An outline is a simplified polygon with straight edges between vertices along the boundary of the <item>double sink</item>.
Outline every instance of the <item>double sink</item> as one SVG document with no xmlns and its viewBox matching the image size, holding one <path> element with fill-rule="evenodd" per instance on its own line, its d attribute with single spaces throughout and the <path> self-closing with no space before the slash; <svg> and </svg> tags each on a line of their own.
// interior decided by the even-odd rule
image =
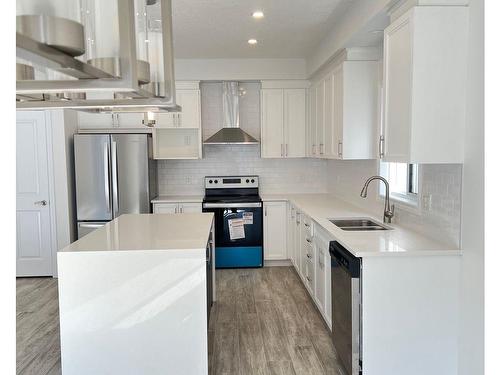
<svg viewBox="0 0 500 375">
<path fill-rule="evenodd" d="M 392 228 L 388 227 L 369 218 L 351 218 L 347 219 L 327 219 L 334 225 L 345 231 L 371 231 L 388 230 L 392 230 Z"/>
</svg>

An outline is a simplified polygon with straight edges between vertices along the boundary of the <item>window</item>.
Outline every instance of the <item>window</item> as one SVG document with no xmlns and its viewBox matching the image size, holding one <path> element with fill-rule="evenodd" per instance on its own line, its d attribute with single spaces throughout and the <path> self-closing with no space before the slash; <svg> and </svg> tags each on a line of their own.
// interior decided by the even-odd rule
<svg viewBox="0 0 500 375">
<path fill-rule="evenodd" d="M 390 185 L 390 192 L 391 198 L 414 205 L 418 205 L 418 193 L 419 189 L 418 176 L 418 164 L 392 163 L 380 162 L 380 175 L 386 178 Z M 379 189 L 379 194 L 385 197 L 385 185 L 380 182 Z"/>
</svg>

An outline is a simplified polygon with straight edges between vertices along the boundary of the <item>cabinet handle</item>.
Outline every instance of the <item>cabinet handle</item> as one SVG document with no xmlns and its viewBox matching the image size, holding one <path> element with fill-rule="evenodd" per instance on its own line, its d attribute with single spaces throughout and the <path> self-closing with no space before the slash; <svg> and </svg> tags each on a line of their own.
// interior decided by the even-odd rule
<svg viewBox="0 0 500 375">
<path fill-rule="evenodd" d="M 183 213 L 183 206 L 179 206 L 179 209 L 180 213 Z"/>
<path fill-rule="evenodd" d="M 264 210 L 264 215 L 267 216 L 267 207 L 265 207 Z"/>
<path fill-rule="evenodd" d="M 45 206 L 47 205 L 47 201 L 46 200 L 43 200 L 39 201 L 35 201 L 34 204 L 37 205 Z"/>
<path fill-rule="evenodd" d="M 312 155 L 315 155 L 316 153 L 316 145 L 314 144 L 312 144 Z"/>
<path fill-rule="evenodd" d="M 178 127 L 181 127 L 182 125 L 182 121 L 181 114 L 179 113 L 177 114 L 178 120 Z"/>
<path fill-rule="evenodd" d="M 310 282 L 311 282 L 311 278 L 310 280 L 309 276 L 306 276 L 306 279 Z"/>
<path fill-rule="evenodd" d="M 383 135 L 380 135 L 379 142 L 379 154 L 380 158 L 383 158 L 384 156 L 384 146 L 385 140 Z"/>
<path fill-rule="evenodd" d="M 284 148 L 282 143 L 281 145 L 281 157 L 285 156 L 284 155 Z"/>
<path fill-rule="evenodd" d="M 342 157 L 343 151 L 343 147 L 342 147 L 343 145 L 341 141 L 339 141 L 338 144 L 338 156 L 341 157 Z"/>
<path fill-rule="evenodd" d="M 310 254 L 306 254 L 307 258 L 311 259 L 312 257 Z"/>
<path fill-rule="evenodd" d="M 285 157 L 288 157 L 288 145 L 286 142 L 285 147 Z"/>
<path fill-rule="evenodd" d="M 310 224 L 308 224 L 304 222 L 304 224 L 306 227 L 310 227 Z"/>
<path fill-rule="evenodd" d="M 308 238 L 306 238 L 306 240 L 308 243 L 312 243 L 312 240 Z"/>
<path fill-rule="evenodd" d="M 319 151 L 320 155 L 323 155 L 324 153 L 324 144 L 320 144 Z"/>
</svg>

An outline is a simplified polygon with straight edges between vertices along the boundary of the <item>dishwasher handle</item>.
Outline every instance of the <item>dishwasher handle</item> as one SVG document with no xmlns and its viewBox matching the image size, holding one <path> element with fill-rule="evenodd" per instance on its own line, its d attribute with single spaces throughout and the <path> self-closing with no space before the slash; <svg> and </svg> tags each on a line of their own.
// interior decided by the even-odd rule
<svg viewBox="0 0 500 375">
<path fill-rule="evenodd" d="M 329 250 L 331 257 L 332 261 L 334 261 L 349 274 L 351 278 L 359 278 L 361 269 L 361 259 L 357 257 L 352 254 L 339 243 L 336 241 L 331 241 L 329 245 Z"/>
</svg>

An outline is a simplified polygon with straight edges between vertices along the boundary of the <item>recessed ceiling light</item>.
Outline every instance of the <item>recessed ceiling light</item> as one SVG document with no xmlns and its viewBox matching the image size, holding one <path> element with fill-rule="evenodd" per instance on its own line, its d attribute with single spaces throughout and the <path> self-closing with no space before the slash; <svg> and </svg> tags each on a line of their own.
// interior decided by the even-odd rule
<svg viewBox="0 0 500 375">
<path fill-rule="evenodd" d="M 248 42 L 248 44 L 253 45 L 257 44 L 259 42 L 255 39 L 249 39 Z"/>
<path fill-rule="evenodd" d="M 259 19 L 264 17 L 264 13 L 261 11 L 255 11 L 252 13 L 252 17 L 256 19 Z"/>
</svg>

